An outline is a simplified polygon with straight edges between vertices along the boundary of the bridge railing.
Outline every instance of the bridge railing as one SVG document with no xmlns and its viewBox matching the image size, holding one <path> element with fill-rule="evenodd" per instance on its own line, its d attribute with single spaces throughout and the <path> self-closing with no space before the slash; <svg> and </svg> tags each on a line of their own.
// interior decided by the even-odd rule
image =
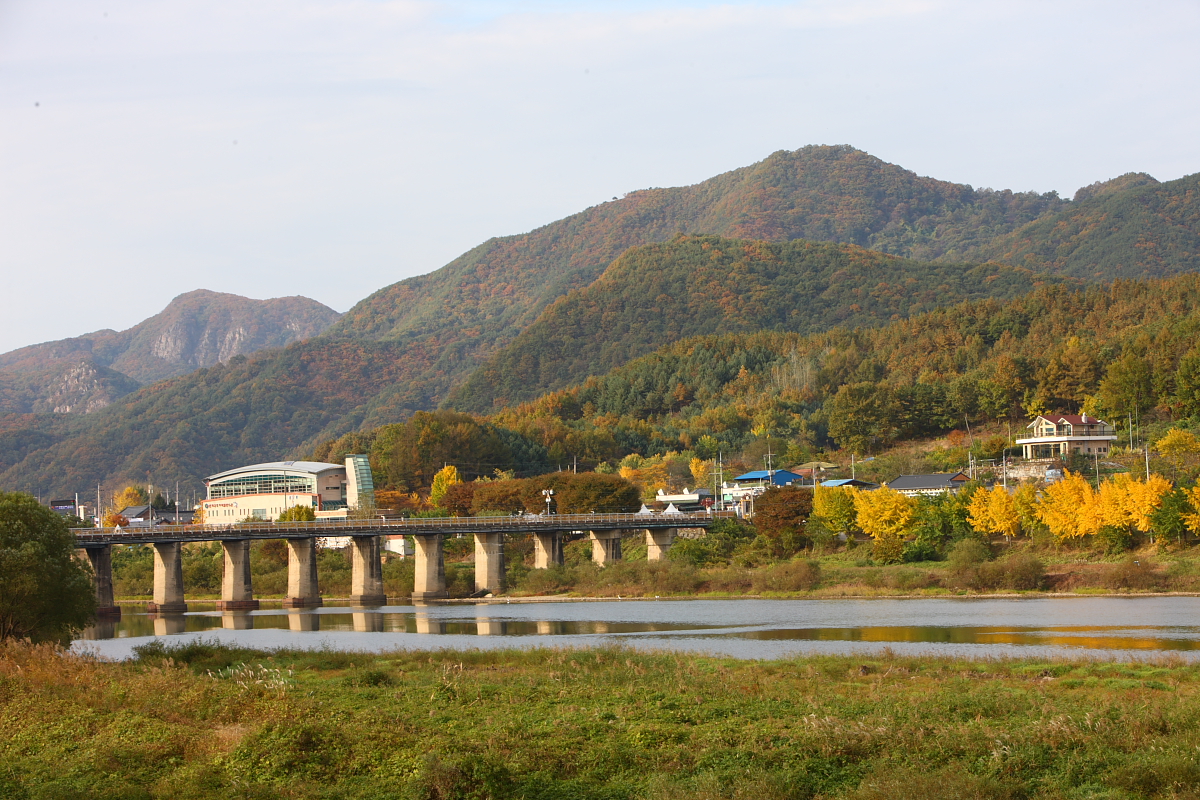
<svg viewBox="0 0 1200 800">
<path fill-rule="evenodd" d="M 377 518 L 318 520 L 314 521 L 211 523 L 133 527 L 89 528 L 72 529 L 78 543 L 115 543 L 153 539 L 169 540 L 173 538 L 202 540 L 205 534 L 227 539 L 243 534 L 250 538 L 293 537 L 299 534 L 331 537 L 356 534 L 414 534 L 494 532 L 520 532 L 681 527 L 707 527 L 718 519 L 735 517 L 734 511 L 668 514 L 604 513 L 549 515 L 526 514 L 502 517 L 471 517 L 392 519 Z"/>
</svg>

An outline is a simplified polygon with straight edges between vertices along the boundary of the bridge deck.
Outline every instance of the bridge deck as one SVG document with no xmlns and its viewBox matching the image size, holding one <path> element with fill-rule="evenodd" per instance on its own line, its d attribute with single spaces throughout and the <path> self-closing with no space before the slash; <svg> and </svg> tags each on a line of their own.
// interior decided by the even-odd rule
<svg viewBox="0 0 1200 800">
<path fill-rule="evenodd" d="M 589 530 L 629 530 L 679 528 L 708 528 L 718 519 L 734 517 L 733 511 L 691 514 L 611 514 L 531 515 L 469 518 L 324 520 L 311 522 L 267 522 L 188 525 L 163 525 L 150 528 L 97 528 L 73 529 L 77 546 L 112 544 L 139 544 L 186 541 L 211 541 L 352 536 L 397 535 L 431 536 L 439 534 L 510 533 L 544 533 Z"/>
</svg>

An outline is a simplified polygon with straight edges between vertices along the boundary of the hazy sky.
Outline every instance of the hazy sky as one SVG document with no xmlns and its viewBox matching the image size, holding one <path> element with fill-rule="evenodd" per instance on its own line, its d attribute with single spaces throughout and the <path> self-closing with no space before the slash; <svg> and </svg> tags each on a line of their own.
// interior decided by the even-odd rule
<svg viewBox="0 0 1200 800">
<path fill-rule="evenodd" d="M 633 189 L 689 184 L 803 144 L 850 144 L 924 175 L 980 186 L 1072 194 L 1082 184 L 1142 170 L 1164 180 L 1200 171 L 1200 5 L 1196 2 L 989 2 L 552 2 L 344 2 L 312 0 L 0 0 L 0 267 L 5 295 L 0 351 L 104 328 L 125 329 L 160 309 L 178 293 L 201 287 L 261 298 L 302 293 L 343 311 L 371 292 L 402 278 L 431 271 L 489 237 L 526 231 Z"/>
</svg>

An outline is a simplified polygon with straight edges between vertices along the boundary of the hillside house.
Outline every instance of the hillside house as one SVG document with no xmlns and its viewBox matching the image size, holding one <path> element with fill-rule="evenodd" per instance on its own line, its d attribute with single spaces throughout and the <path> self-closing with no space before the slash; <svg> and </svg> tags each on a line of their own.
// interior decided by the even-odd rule
<svg viewBox="0 0 1200 800">
<path fill-rule="evenodd" d="M 1030 435 L 1016 440 L 1016 444 L 1021 446 L 1025 460 L 1063 459 L 1072 454 L 1107 457 L 1117 437 L 1113 426 L 1104 421 L 1084 414 L 1078 415 L 1053 414 L 1039 416 L 1027 426 Z"/>
</svg>

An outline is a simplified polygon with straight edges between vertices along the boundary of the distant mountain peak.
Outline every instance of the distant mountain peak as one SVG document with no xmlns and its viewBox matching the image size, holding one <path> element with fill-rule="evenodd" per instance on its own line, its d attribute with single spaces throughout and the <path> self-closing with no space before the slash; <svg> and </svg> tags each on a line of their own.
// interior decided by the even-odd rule
<svg viewBox="0 0 1200 800">
<path fill-rule="evenodd" d="M 0 355 L 0 373 L 15 377 L 6 385 L 22 387 L 20 392 L 0 392 L 0 407 L 16 410 L 51 410 L 61 413 L 85 413 L 97 410 L 145 383 L 172 377 L 270 347 L 279 347 L 323 333 L 341 314 L 309 298 L 293 297 L 258 300 L 199 288 L 176 296 L 162 311 L 123 331 L 103 330 L 77 337 L 34 345 Z"/>
<path fill-rule="evenodd" d="M 1130 172 L 1106 181 L 1099 181 L 1078 189 L 1074 196 L 1074 202 L 1080 202 L 1097 197 L 1149 185 L 1160 185 L 1159 181 L 1147 173 L 1137 172 Z"/>
</svg>

